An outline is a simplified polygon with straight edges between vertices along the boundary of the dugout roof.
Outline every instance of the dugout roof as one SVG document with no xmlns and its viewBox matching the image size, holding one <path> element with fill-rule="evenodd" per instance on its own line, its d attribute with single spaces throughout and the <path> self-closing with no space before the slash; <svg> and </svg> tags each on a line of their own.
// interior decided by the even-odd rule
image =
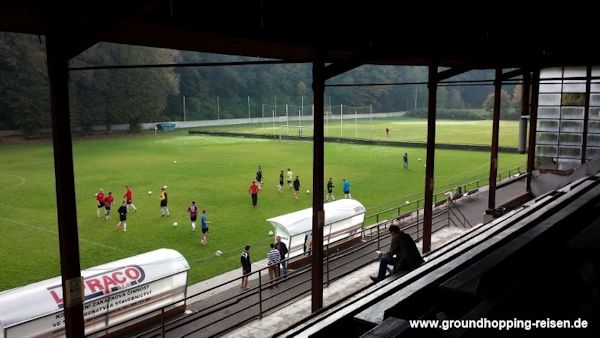
<svg viewBox="0 0 600 338">
<path fill-rule="evenodd" d="M 556 9 L 549 5 L 527 6 L 508 2 L 500 4 L 457 3 L 378 1 L 311 1 L 299 2 L 275 0 L 217 1 L 150 0 L 113 0 L 69 1 L 15 0 L 0 2 L 0 30 L 45 35 L 52 29 L 59 29 L 69 36 L 69 57 L 74 56 L 100 41 L 157 47 L 310 62 L 313 57 L 313 46 L 316 40 L 325 47 L 326 61 L 365 64 L 425 65 L 435 63 L 441 66 L 479 68 L 567 65 L 593 64 L 598 58 L 596 43 L 600 37 L 590 3 L 580 6 L 574 3 Z"/>
<path fill-rule="evenodd" d="M 339 200 L 324 204 L 325 220 L 325 226 L 329 226 L 346 221 L 355 221 L 358 223 L 343 224 L 349 228 L 361 228 L 366 210 L 362 204 L 358 201 L 353 199 L 341 199 Z M 267 219 L 273 226 L 283 229 L 289 237 L 310 232 L 312 228 L 312 224 L 313 208 L 307 208 L 301 210 Z M 354 216 L 363 216 L 355 220 Z"/>
</svg>

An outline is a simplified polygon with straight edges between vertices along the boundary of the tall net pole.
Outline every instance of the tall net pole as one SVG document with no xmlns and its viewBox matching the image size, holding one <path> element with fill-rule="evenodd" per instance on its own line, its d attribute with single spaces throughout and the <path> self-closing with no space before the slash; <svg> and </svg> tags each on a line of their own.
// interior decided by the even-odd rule
<svg viewBox="0 0 600 338">
<path fill-rule="evenodd" d="M 251 120 L 251 116 L 250 101 L 250 96 L 247 97 L 248 114 L 248 121 L 250 124 Z"/>
<path fill-rule="evenodd" d="M 303 117 L 304 104 L 304 100 L 303 97 L 304 97 L 302 94 L 301 99 L 301 109 L 300 116 Z"/>
<path fill-rule="evenodd" d="M 324 136 L 327 136 L 328 130 L 328 123 L 330 115 L 330 112 L 328 115 L 327 112 L 324 112 L 325 116 L 325 125 Z M 313 107 L 313 115 L 314 113 L 314 105 Z M 314 118 L 313 120 L 313 125 L 314 123 Z"/>
<path fill-rule="evenodd" d="M 358 129 L 357 128 L 357 112 L 355 109 L 355 139 L 357 139 L 358 138 L 357 133 Z"/>
<path fill-rule="evenodd" d="M 371 142 L 373 139 L 373 119 L 372 115 L 373 115 L 372 105 L 369 106 L 370 110 L 370 134 Z"/>
<path fill-rule="evenodd" d="M 344 105 L 340 104 L 340 137 L 343 137 L 343 106 Z"/>
</svg>

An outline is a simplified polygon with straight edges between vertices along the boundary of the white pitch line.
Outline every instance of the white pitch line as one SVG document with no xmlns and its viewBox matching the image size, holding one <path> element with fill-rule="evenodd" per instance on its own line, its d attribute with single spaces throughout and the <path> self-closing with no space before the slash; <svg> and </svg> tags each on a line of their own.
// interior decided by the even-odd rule
<svg viewBox="0 0 600 338">
<path fill-rule="evenodd" d="M 56 235 L 58 235 L 57 231 L 50 230 L 40 227 L 26 223 L 21 222 L 10 219 L 4 217 L 0 217 L 0 220 L 11 222 L 15 224 L 21 225 L 35 230 L 44 232 Z M 100 247 L 124 252 L 125 250 L 115 247 L 106 245 L 92 241 L 87 240 L 80 237 L 79 241 L 92 245 Z"/>
<path fill-rule="evenodd" d="M 7 176 L 15 177 L 19 179 L 21 181 L 15 185 L 11 187 L 12 186 L 10 186 L 5 189 L 13 189 L 18 187 L 22 185 L 26 182 L 26 179 L 24 177 L 17 175 L 12 174 L 0 173 L 0 175 Z"/>
</svg>

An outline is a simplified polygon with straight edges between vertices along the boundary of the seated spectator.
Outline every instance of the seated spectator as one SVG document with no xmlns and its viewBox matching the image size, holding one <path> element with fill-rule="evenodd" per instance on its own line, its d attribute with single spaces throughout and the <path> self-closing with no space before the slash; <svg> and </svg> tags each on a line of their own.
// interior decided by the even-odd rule
<svg viewBox="0 0 600 338">
<path fill-rule="evenodd" d="M 422 264 L 423 260 L 412 237 L 400 230 L 398 226 L 394 225 L 390 225 L 389 231 L 392 238 L 389 251 L 385 255 L 380 258 L 380 265 L 377 277 L 370 276 L 371 280 L 376 283 L 384 279 L 388 264 L 396 267 L 395 272 L 407 272 L 416 268 Z"/>
<path fill-rule="evenodd" d="M 451 190 L 450 190 L 443 194 L 448 197 L 447 198 L 447 199 L 449 203 L 455 203 L 454 200 L 454 195 L 455 195 L 453 191 Z"/>
</svg>

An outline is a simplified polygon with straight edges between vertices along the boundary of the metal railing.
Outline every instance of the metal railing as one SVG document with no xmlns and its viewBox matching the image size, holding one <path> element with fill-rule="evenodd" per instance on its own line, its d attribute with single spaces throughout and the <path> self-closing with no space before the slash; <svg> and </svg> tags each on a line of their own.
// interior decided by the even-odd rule
<svg viewBox="0 0 600 338">
<path fill-rule="evenodd" d="M 305 295 L 310 289 L 310 278 L 306 278 L 306 273 L 312 269 L 312 265 L 307 265 L 275 279 L 267 281 L 263 280 L 263 274 L 268 274 L 268 266 L 253 272 L 249 277 L 255 285 L 246 290 L 234 292 L 223 292 L 238 289 L 241 276 L 194 294 L 186 296 L 185 301 L 190 301 L 189 307 L 193 307 L 193 313 L 168 319 L 164 313 L 183 301 L 181 300 L 166 305 L 159 309 L 129 319 L 110 328 L 104 329 L 104 333 L 113 332 L 137 321 L 154 316 L 160 318 L 160 323 L 131 336 L 138 337 L 161 335 L 178 330 L 186 331 L 182 335 L 194 334 L 212 336 L 226 332 L 235 327 L 257 318 L 289 301 Z M 369 264 L 378 258 L 373 253 L 375 247 L 379 250 L 389 245 L 389 234 L 387 230 L 391 224 L 397 224 L 405 232 L 412 236 L 415 241 L 422 239 L 422 207 L 424 200 L 420 199 L 411 203 L 387 209 L 366 217 L 364 221 L 375 218 L 375 224 L 364 226 L 355 236 L 364 239 L 361 243 L 333 253 L 335 248 L 341 244 L 347 242 L 348 238 L 329 243 L 324 246 L 324 285 L 328 285 L 333 281 L 358 268 Z M 458 208 L 452 208 L 443 192 L 448 190 L 435 194 L 432 221 L 432 233 L 451 224 L 470 228 L 470 222 Z M 468 192 L 468 186 L 477 189 L 489 179 L 485 177 L 462 185 L 464 195 Z M 499 174 L 497 180 L 521 173 L 522 165 Z M 223 322 L 230 321 L 239 314 L 246 314 L 230 323 L 223 325 L 225 329 L 213 329 Z M 384 221 L 379 221 L 386 213 L 395 215 Z M 286 292 L 282 300 L 276 298 Z M 286 265 L 291 260 L 287 258 Z M 89 336 L 99 335 L 96 333 Z"/>
<path fill-rule="evenodd" d="M 165 312 L 182 302 L 182 300 L 168 304 L 159 309 L 129 319 L 103 331 L 104 334 L 116 331 L 150 317 L 160 318 L 160 322 L 143 331 L 128 335 L 132 337 L 141 337 L 171 334 L 178 336 L 212 336 L 221 334 L 247 322 L 261 317 L 266 313 L 292 300 L 305 295 L 310 291 L 310 271 L 312 268 L 311 264 L 289 272 L 287 276 L 281 276 L 271 281 L 266 281 L 263 275 L 268 274 L 268 267 L 260 269 L 249 276 L 252 286 L 244 291 L 239 288 L 241 276 L 194 294 L 186 296 L 185 301 L 189 301 L 188 307 L 193 313 L 166 319 Z M 378 257 L 374 254 L 375 248 L 380 249 L 389 246 L 389 226 L 394 223 L 399 223 L 401 229 L 418 241 L 422 236 L 422 229 L 418 210 L 407 216 L 405 215 L 363 228 L 355 235 L 363 240 L 358 244 L 342 250 L 335 249 L 349 239 L 344 239 L 324 245 L 324 285 L 328 285 L 333 281 L 359 268 L 374 262 Z M 434 211 L 432 228 L 436 231 L 450 224 L 447 207 Z M 287 297 L 279 297 L 283 292 Z M 97 332 L 88 336 L 98 336 Z"/>
<path fill-rule="evenodd" d="M 371 220 L 375 223 L 379 223 L 381 219 L 388 219 L 392 215 L 397 215 L 395 217 L 406 214 L 409 211 L 418 210 L 424 206 L 424 198 L 421 199 L 383 210 L 371 215 L 365 217 L 365 223 L 369 222 L 366 220 Z M 472 193 L 476 192 L 479 188 L 489 185 L 489 177 L 484 177 L 466 183 L 454 186 L 446 186 L 433 195 L 433 203 L 437 203 L 448 198 L 445 194 L 448 191 L 460 187 L 461 189 L 462 196 L 464 196 L 470 192 Z M 516 174 L 521 174 L 526 172 L 526 166 L 519 166 L 514 168 L 498 173 L 497 178 L 497 183 L 501 182 L 501 180 L 511 177 Z"/>
</svg>

